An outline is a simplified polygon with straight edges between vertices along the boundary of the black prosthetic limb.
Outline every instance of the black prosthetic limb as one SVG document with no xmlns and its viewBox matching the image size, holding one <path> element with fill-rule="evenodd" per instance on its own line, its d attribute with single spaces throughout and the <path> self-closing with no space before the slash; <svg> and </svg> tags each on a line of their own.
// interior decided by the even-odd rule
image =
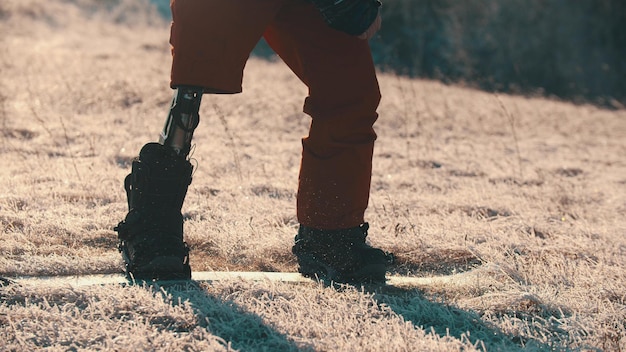
<svg viewBox="0 0 626 352">
<path fill-rule="evenodd" d="M 164 128 L 160 136 L 159 143 L 170 147 L 177 151 L 177 153 L 186 157 L 190 151 L 193 133 L 199 123 L 199 110 L 203 93 L 203 89 L 198 87 L 179 87 L 176 92 L 171 105 L 170 111 L 166 120 Z"/>
<path fill-rule="evenodd" d="M 198 112 L 202 90 L 197 88 L 182 87 L 177 90 L 159 143 L 148 143 L 142 148 L 138 157 L 132 162 L 132 172 L 124 179 L 129 211 L 125 218 L 114 230 L 118 232 L 119 248 L 126 265 L 126 274 L 132 280 L 157 280 L 188 279 L 192 276 L 189 261 L 189 249 L 183 239 L 183 221 L 181 210 L 188 187 L 192 179 L 193 167 L 187 159 L 191 146 L 191 138 L 199 120 Z"/>
</svg>

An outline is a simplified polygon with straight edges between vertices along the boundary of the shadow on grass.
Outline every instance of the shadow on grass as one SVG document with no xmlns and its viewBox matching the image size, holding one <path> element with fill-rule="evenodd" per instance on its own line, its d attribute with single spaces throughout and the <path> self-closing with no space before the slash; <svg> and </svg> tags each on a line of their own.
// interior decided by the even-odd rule
<svg viewBox="0 0 626 352">
<path fill-rule="evenodd" d="M 442 337 L 449 336 L 468 342 L 483 350 L 500 350 L 511 351 L 531 348 L 538 350 L 550 349 L 550 347 L 528 338 L 507 335 L 495 326 L 482 320 L 478 313 L 464 310 L 428 299 L 416 288 L 403 288 L 391 286 L 365 288 L 365 292 L 371 293 L 378 304 L 387 306 L 406 321 L 410 321 L 415 326 L 434 333 Z M 469 271 L 480 266 L 484 263 L 472 253 L 465 250 L 446 250 L 432 251 L 421 255 L 415 253 L 405 254 L 399 249 L 394 249 L 393 252 L 398 254 L 391 270 L 392 275 L 409 276 L 417 274 L 432 275 L 451 275 Z"/>
<path fill-rule="evenodd" d="M 258 315 L 248 312 L 234 302 L 211 295 L 203 288 L 204 284 L 194 281 L 181 285 L 177 285 L 165 288 L 164 292 L 172 296 L 173 302 L 188 302 L 196 314 L 198 326 L 205 328 L 212 334 L 221 338 L 227 342 L 232 349 L 243 351 L 300 351 L 313 350 L 311 347 L 296 343 L 264 322 Z"/>
<path fill-rule="evenodd" d="M 482 320 L 477 313 L 460 309 L 441 303 L 434 302 L 424 297 L 418 289 L 412 289 L 387 286 L 381 288 L 364 290 L 371 294 L 379 306 L 383 305 L 388 307 L 406 321 L 411 322 L 414 326 L 436 334 L 442 337 L 450 336 L 465 342 L 469 342 L 481 350 L 510 351 L 525 350 L 530 347 L 534 350 L 551 350 L 550 347 L 534 341 L 522 341 L 519 336 L 509 336 L 493 325 Z"/>
<path fill-rule="evenodd" d="M 362 287 L 362 292 L 370 294 L 378 305 L 389 307 L 392 311 L 417 328 L 444 338 L 448 337 L 457 339 L 464 343 L 470 343 L 480 350 L 492 351 L 551 350 L 559 346 L 550 346 L 531 339 L 507 335 L 494 325 L 482 320 L 478 314 L 427 299 L 418 289 L 388 286 Z M 237 350 L 299 351 L 314 350 L 312 346 L 297 344 L 286 335 L 274 329 L 254 313 L 249 312 L 232 301 L 212 295 L 202 287 L 208 283 L 191 282 L 183 286 L 168 287 L 164 291 L 171 296 L 174 302 L 188 302 L 196 314 L 198 326 L 205 328 L 212 334 L 221 338 L 228 342 L 229 346 Z M 346 287 L 336 289 L 341 291 Z"/>
</svg>

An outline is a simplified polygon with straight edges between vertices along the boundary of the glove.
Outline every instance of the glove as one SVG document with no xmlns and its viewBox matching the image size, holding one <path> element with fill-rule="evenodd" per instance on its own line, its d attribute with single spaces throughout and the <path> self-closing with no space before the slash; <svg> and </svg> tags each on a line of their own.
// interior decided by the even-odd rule
<svg viewBox="0 0 626 352">
<path fill-rule="evenodd" d="M 320 12 L 322 16 L 329 26 L 340 31 L 356 36 L 365 35 L 366 33 L 375 22 L 379 22 L 379 8 L 382 4 L 377 0 L 310 0 Z M 363 37 L 364 40 L 374 34 L 373 33 Z"/>
</svg>

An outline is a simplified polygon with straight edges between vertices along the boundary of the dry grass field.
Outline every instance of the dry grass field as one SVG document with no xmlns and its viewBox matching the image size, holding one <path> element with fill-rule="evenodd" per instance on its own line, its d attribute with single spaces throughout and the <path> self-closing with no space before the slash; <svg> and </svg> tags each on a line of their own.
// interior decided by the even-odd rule
<svg viewBox="0 0 626 352">
<path fill-rule="evenodd" d="M 497 95 L 455 86 L 380 74 L 382 93 L 369 213 L 371 243 L 395 253 L 398 258 L 391 274 L 434 276 L 476 270 L 472 280 L 407 289 L 329 288 L 314 284 L 226 281 L 166 289 L 110 286 L 12 285 L 0 288 L 0 350 L 79 350 L 406 351 L 527 350 L 626 351 L 626 112 L 533 97 Z M 122 267 L 113 226 L 127 213 L 122 181 L 142 144 L 157 139 L 170 103 L 168 25 L 140 1 L 50 0 L 1 0 L 0 9 L 0 275 L 5 277 L 118 273 Z M 307 90 L 282 63 L 251 59 L 247 67 L 243 95 L 204 97 L 193 160 L 198 166 L 183 209 L 193 271 L 297 271 L 290 249 L 296 231 L 295 198 L 302 136 L 306 135 L 310 118 L 300 111 Z"/>
</svg>

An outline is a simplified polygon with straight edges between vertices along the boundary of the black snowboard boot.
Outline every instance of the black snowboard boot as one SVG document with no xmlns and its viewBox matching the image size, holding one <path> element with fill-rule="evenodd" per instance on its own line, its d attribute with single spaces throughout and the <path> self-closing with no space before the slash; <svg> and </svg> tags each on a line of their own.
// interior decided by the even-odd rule
<svg viewBox="0 0 626 352">
<path fill-rule="evenodd" d="M 140 151 L 139 157 L 133 160 L 131 173 L 126 177 L 125 182 L 129 211 L 126 217 L 114 230 L 118 232 L 119 241 L 119 249 L 126 264 L 126 273 L 129 279 L 138 280 L 160 280 L 191 279 L 191 271 L 189 260 L 189 248 L 183 240 L 183 221 L 181 209 L 188 187 L 191 182 L 193 167 L 185 158 L 178 155 L 174 150 L 157 143 L 148 143 Z"/>
<path fill-rule="evenodd" d="M 339 230 L 321 230 L 300 226 L 292 251 L 298 259 L 300 273 L 305 276 L 325 282 L 346 283 L 350 284 L 361 283 L 384 283 L 387 266 L 393 262 L 393 256 L 377 248 L 372 247 L 366 243 L 367 230 L 370 226 L 366 223 L 354 228 Z"/>
</svg>

